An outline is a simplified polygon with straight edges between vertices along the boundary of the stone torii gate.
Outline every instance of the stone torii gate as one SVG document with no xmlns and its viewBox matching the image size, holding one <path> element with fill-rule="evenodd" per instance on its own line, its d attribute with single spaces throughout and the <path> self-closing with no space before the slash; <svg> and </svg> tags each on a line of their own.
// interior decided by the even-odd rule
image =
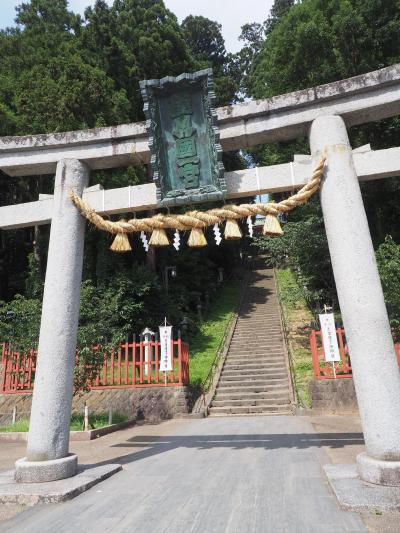
<svg viewBox="0 0 400 533">
<path fill-rule="evenodd" d="M 400 148 L 372 151 L 367 147 L 351 151 L 346 127 L 399 115 L 400 111 L 400 64 L 390 67 L 353 78 L 264 100 L 224 107 L 217 109 L 222 148 L 226 151 L 309 135 L 312 156 L 296 156 L 293 163 L 253 169 L 225 173 L 228 199 L 262 193 L 293 190 L 305 184 L 313 166 L 326 150 L 327 161 L 320 194 L 329 247 L 338 295 L 352 361 L 353 374 L 367 451 L 357 457 L 360 479 L 382 485 L 400 485 L 400 378 L 385 303 L 358 181 L 386 178 L 400 174 Z M 75 475 L 78 457 L 69 453 L 69 434 L 83 251 L 85 221 L 69 199 L 68 192 L 73 187 L 100 215 L 157 209 L 156 189 L 153 183 L 104 191 L 98 186 L 87 188 L 90 170 L 110 168 L 139 163 L 149 163 L 150 155 L 145 123 L 137 123 L 90 130 L 0 139 L 0 169 L 10 176 L 26 176 L 42 174 L 55 174 L 54 196 L 42 195 L 34 202 L 0 208 L 0 228 L 4 230 L 51 223 L 51 229 L 39 345 L 39 352 L 26 457 L 16 462 L 16 480 L 28 482 L 57 480 Z"/>
</svg>

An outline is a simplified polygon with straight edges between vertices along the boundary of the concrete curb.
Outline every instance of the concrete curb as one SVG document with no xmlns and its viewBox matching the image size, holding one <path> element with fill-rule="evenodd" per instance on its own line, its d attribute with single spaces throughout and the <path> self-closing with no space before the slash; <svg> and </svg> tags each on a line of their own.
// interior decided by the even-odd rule
<svg viewBox="0 0 400 533">
<path fill-rule="evenodd" d="M 100 428 L 94 429 L 87 431 L 70 431 L 70 441 L 87 441 L 95 439 L 120 430 L 125 429 L 132 426 L 136 424 L 136 420 L 130 420 L 114 424 Z M 14 442 L 21 441 L 27 441 L 28 436 L 28 432 L 0 432 L 0 442 L 10 441 Z"/>
<path fill-rule="evenodd" d="M 328 464 L 323 467 L 328 479 L 330 485 L 340 505 L 344 509 L 354 511 L 377 511 L 400 510 L 400 487 L 392 487 L 372 484 L 361 480 L 358 476 L 356 465 L 334 465 Z"/>
<path fill-rule="evenodd" d="M 116 473 L 122 470 L 122 466 L 118 464 L 106 464 L 106 465 L 90 467 L 78 467 L 78 474 L 69 478 L 51 482 L 35 483 L 17 483 L 14 479 L 14 471 L 8 471 L 0 474 L 0 503 L 7 504 L 14 504 L 32 506 L 40 503 L 44 504 L 62 502 L 73 498 Z"/>
</svg>

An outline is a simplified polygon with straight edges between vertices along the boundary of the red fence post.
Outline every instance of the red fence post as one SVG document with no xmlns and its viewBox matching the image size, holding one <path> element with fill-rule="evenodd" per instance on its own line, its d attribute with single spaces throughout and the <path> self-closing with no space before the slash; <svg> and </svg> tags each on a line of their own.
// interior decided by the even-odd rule
<svg viewBox="0 0 400 533">
<path fill-rule="evenodd" d="M 89 385 L 91 389 L 96 389 L 126 387 L 155 387 L 165 383 L 160 377 L 159 367 L 160 363 L 160 344 L 159 339 L 148 343 L 152 356 L 148 361 L 144 361 L 144 342 L 119 344 L 118 355 L 113 347 L 107 352 L 99 345 L 93 346 L 93 350 L 103 350 L 103 362 L 96 375 Z M 37 357 L 37 349 L 33 348 L 21 355 L 16 348 L 6 343 L 0 343 L 1 347 L 0 374 L 0 393 L 10 394 L 20 391 L 32 391 L 34 385 Z M 168 372 L 167 379 L 170 386 L 186 385 L 189 379 L 188 356 L 188 345 L 180 339 L 176 340 L 171 339 L 172 355 L 172 370 Z M 143 376 L 145 366 L 147 371 L 147 379 Z M 132 370 L 132 380 L 129 374 Z M 136 356 L 136 349 L 140 351 Z M 125 352 L 123 356 L 122 352 L 123 348 Z M 77 349 L 77 360 L 79 354 Z M 130 356 L 132 360 L 130 365 Z"/>
<path fill-rule="evenodd" d="M 159 384 L 159 341 L 157 340 L 155 340 L 155 383 Z"/>
<path fill-rule="evenodd" d="M 317 343 L 316 338 L 316 333 L 313 329 L 310 335 L 310 343 L 312 358 L 314 373 L 314 375 L 316 379 L 320 379 L 320 372 L 319 359 Z"/>
<path fill-rule="evenodd" d="M 109 379 L 110 385 L 112 385 L 114 384 L 114 359 L 115 355 L 114 348 L 112 348 L 111 350 L 110 357 L 111 355 L 110 366 L 110 381 Z"/>
<path fill-rule="evenodd" d="M 181 386 L 183 382 L 182 379 L 182 343 L 181 338 L 178 338 L 178 362 L 179 375 L 178 377 L 179 383 Z"/>
</svg>

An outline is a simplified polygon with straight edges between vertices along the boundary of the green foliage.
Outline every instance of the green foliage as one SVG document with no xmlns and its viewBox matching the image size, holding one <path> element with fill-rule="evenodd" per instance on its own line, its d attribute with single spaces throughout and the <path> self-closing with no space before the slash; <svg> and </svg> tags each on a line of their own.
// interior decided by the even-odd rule
<svg viewBox="0 0 400 533">
<path fill-rule="evenodd" d="M 139 88 L 139 80 L 179 74 L 210 66 L 214 69 L 216 92 L 220 104 L 230 103 L 235 97 L 238 75 L 225 48 L 219 24 L 203 17 L 190 17 L 180 26 L 175 15 L 166 8 L 162 0 L 115 0 L 109 5 L 103 0 L 97 0 L 92 7 L 86 8 L 84 18 L 69 11 L 67 0 L 30 0 L 22 3 L 17 10 L 18 27 L 0 31 L 0 135 L 26 135 L 114 125 L 143 119 L 143 104 Z M 32 251 L 36 239 L 35 232 L 28 230 L 19 230 L 3 234 L 0 250 L 0 298 L 7 300 L 27 289 L 26 296 L 38 297 L 37 289 L 24 274 L 28 268 L 28 256 Z M 124 272 L 130 271 L 136 263 L 145 261 L 141 243 L 136 241 L 135 258 L 116 259 L 108 251 L 108 239 L 96 232 L 88 232 L 85 248 L 85 278 L 93 281 L 94 288 L 107 283 L 114 270 L 123 267 Z M 39 193 L 53 193 L 53 176 L 12 179 L 0 172 L 0 206 L 36 200 Z M 91 172 L 91 184 L 100 183 L 106 188 L 140 184 L 149 181 L 147 168 L 142 166 Z M 39 278 L 44 276 L 48 231 L 43 227 L 40 231 L 42 243 L 36 251 Z M 241 157 L 237 155 L 225 157 L 229 169 L 244 166 Z"/>
<path fill-rule="evenodd" d="M 277 269 L 276 274 L 280 302 L 282 306 L 284 325 L 288 342 L 288 348 L 296 394 L 300 405 L 307 407 L 311 407 L 311 400 L 309 392 L 308 385 L 313 376 L 313 367 L 310 350 L 309 341 L 309 328 L 313 318 L 306 301 L 303 288 L 293 271 L 289 269 Z"/>
<path fill-rule="evenodd" d="M 89 414 L 89 429 L 96 429 L 110 425 L 109 424 L 109 417 L 108 413 L 104 412 L 105 413 L 97 413 Z M 70 430 L 73 431 L 80 431 L 84 429 L 84 415 L 80 413 L 73 413 L 71 417 Z M 115 424 L 127 421 L 128 417 L 117 412 L 113 412 L 112 419 L 112 423 Z"/>
<path fill-rule="evenodd" d="M 190 383 L 195 387 L 199 388 L 207 377 L 212 367 L 212 365 L 223 340 L 227 328 L 239 303 L 240 287 L 240 283 L 237 280 L 226 285 L 218 296 L 205 320 L 201 325 L 197 334 L 191 341 L 190 346 Z"/>
<path fill-rule="evenodd" d="M 400 341 L 400 245 L 395 242 L 391 236 L 387 236 L 382 244 L 377 248 L 376 257 L 385 297 L 386 304 L 391 322 L 396 343 Z"/>
<path fill-rule="evenodd" d="M 235 56 L 226 52 L 224 39 L 221 32 L 222 26 L 216 22 L 204 17 L 190 15 L 184 19 L 181 25 L 185 39 L 196 61 L 199 68 L 203 68 L 212 67 L 214 76 L 214 87 L 218 105 L 227 105 L 235 100 L 238 89 L 238 80 L 240 75 L 237 69 L 236 60 Z"/>
<path fill-rule="evenodd" d="M 276 271 L 277 280 L 279 285 L 279 289 L 280 301 L 286 310 L 290 311 L 297 308 L 306 306 L 306 302 L 304 296 L 304 290 L 299 284 L 293 272 L 288 269 L 281 269 Z"/>
<path fill-rule="evenodd" d="M 253 66 L 251 92 L 256 97 L 270 96 L 337 80 L 352 76 L 398 62 L 400 55 L 400 1 L 387 2 L 379 0 L 305 0 L 279 13 L 258 57 Z"/>
<path fill-rule="evenodd" d="M 256 236 L 253 240 L 255 246 L 268 254 L 268 260 L 271 265 L 276 267 L 289 266 L 296 272 L 298 283 L 303 288 L 302 293 L 311 309 L 316 310 L 326 303 L 336 299 L 334 281 L 320 205 L 316 197 L 308 204 L 298 208 L 288 221 L 283 224 L 284 234 L 278 238 Z"/>
<path fill-rule="evenodd" d="M 270 17 L 263 27 L 243 28 L 253 47 L 252 64 L 244 76 L 249 95 L 259 99 L 334 81 L 377 69 L 398 62 L 400 58 L 400 1 L 388 2 L 380 0 L 305 0 L 297 3 L 286 0 L 276 0 Z M 305 206 L 288 215 L 283 239 L 276 240 L 259 237 L 254 240 L 262 250 L 269 252 L 271 264 L 282 266 L 289 265 L 294 271 L 310 308 L 315 312 L 324 303 L 337 305 L 337 298 L 319 203 L 315 198 L 309 206 Z M 397 200 L 400 186 L 398 177 L 374 183 L 367 183 L 362 186 L 363 197 L 375 247 L 379 246 L 387 234 L 391 234 L 396 240 L 400 239 L 398 224 L 400 209 Z M 398 118 L 352 128 L 349 132 L 351 142 L 354 147 L 370 142 L 374 149 L 385 148 L 398 144 L 400 125 Z M 308 153 L 308 143 L 304 138 L 287 143 L 281 142 L 255 148 L 250 151 L 252 159 L 261 166 L 291 161 L 294 153 Z M 384 291 L 392 321 L 397 321 L 397 312 L 388 291 Z M 381 273 L 385 272 L 382 264 L 389 260 L 387 256 L 382 261 Z M 263 31 L 267 37 L 262 40 Z"/>
<path fill-rule="evenodd" d="M 9 302 L 0 301 L 0 336 L 1 342 L 14 342 L 18 347 L 21 352 L 36 346 L 39 337 L 39 333 L 41 309 L 41 300 L 26 298 L 18 293 L 13 300 Z"/>
<path fill-rule="evenodd" d="M 97 429 L 108 425 L 109 420 L 108 413 L 100 413 L 96 414 L 89 414 L 89 426 L 93 429 Z M 15 424 L 11 424 L 1 427 L 0 428 L 0 432 L 27 432 L 29 429 L 29 419 L 25 418 L 17 421 Z M 84 427 L 84 414 L 73 413 L 71 417 L 70 428 L 71 431 L 82 431 Z M 113 413 L 113 425 L 128 420 L 128 416 L 117 413 Z"/>
</svg>

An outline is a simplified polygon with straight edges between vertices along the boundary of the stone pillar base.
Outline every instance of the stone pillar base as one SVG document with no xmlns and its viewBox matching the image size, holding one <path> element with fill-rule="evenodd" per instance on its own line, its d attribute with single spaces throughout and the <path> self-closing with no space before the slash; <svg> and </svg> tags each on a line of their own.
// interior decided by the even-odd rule
<svg viewBox="0 0 400 533">
<path fill-rule="evenodd" d="M 358 474 L 363 481 L 379 485 L 390 486 L 400 486 L 400 461 L 385 461 L 376 459 L 369 456 L 364 452 L 358 455 L 356 459 Z"/>
<path fill-rule="evenodd" d="M 59 480 L 74 476 L 77 472 L 78 457 L 74 454 L 69 454 L 68 456 L 59 459 L 44 461 L 28 461 L 26 457 L 23 458 L 16 461 L 15 466 L 16 470 L 14 476 L 16 482 L 25 483 L 39 483 Z"/>
</svg>

